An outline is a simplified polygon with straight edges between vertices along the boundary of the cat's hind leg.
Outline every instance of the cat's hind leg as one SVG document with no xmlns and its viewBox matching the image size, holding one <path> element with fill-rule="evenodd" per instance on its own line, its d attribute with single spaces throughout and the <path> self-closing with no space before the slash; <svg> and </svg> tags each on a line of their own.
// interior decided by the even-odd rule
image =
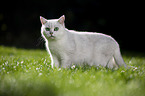
<svg viewBox="0 0 145 96">
<path fill-rule="evenodd" d="M 107 65 L 107 67 L 111 69 L 114 68 L 118 68 L 118 66 L 117 66 L 113 56 L 112 56 Z"/>
<path fill-rule="evenodd" d="M 120 50 L 121 49 L 117 48 L 114 53 L 114 55 L 113 55 L 117 65 L 120 67 L 121 66 L 127 67 L 127 66 L 123 59 L 121 55 Z"/>
</svg>

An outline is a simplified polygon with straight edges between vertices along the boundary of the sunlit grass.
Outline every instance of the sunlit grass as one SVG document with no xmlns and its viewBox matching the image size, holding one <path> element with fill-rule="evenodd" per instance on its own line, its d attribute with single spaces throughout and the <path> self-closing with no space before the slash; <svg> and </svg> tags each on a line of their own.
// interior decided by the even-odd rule
<svg viewBox="0 0 145 96">
<path fill-rule="evenodd" d="M 54 68 L 53 70 L 50 66 L 50 59 L 48 53 L 44 50 L 29 50 L 19 49 L 12 47 L 6 47 L 0 46 L 0 96 L 144 96 L 145 92 L 144 93 L 145 87 L 145 59 L 143 55 L 135 53 L 130 53 L 126 52 L 123 56 L 125 61 L 129 66 L 134 66 L 129 69 L 120 68 L 118 69 L 109 69 L 101 67 L 96 68 L 87 66 L 88 67 L 80 67 L 72 66 L 72 68 L 66 69 L 60 69 Z"/>
</svg>

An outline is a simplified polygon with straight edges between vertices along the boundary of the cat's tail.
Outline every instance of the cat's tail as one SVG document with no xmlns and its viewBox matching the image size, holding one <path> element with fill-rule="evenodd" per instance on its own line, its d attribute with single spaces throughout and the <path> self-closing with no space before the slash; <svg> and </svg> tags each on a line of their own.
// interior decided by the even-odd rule
<svg viewBox="0 0 145 96">
<path fill-rule="evenodd" d="M 120 52 L 120 48 L 118 47 L 115 51 L 113 56 L 114 56 L 115 61 L 116 63 L 119 67 L 124 66 L 126 69 L 127 66 L 122 57 Z"/>
</svg>

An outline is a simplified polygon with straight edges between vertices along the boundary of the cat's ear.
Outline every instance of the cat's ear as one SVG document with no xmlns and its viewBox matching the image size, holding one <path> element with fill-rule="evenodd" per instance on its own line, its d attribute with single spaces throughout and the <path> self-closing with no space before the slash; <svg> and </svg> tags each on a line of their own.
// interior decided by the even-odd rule
<svg viewBox="0 0 145 96">
<path fill-rule="evenodd" d="M 65 18 L 64 14 L 63 16 L 61 16 L 58 20 L 59 23 L 63 25 L 64 25 Z"/>
<path fill-rule="evenodd" d="M 40 18 L 41 24 L 45 24 L 47 21 L 44 17 L 40 16 Z"/>
</svg>

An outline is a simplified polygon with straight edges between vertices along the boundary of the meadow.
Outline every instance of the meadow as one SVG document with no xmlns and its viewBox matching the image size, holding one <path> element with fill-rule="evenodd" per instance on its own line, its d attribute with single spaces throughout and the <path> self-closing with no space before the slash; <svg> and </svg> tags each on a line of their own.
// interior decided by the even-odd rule
<svg viewBox="0 0 145 96">
<path fill-rule="evenodd" d="M 127 52 L 123 52 L 123 57 L 126 63 L 131 68 L 126 68 L 112 69 L 104 68 L 100 66 L 96 68 L 97 67 L 92 67 L 88 66 L 84 67 L 79 67 L 73 66 L 70 68 L 64 69 L 60 68 L 56 68 L 52 69 L 50 66 L 51 61 L 50 60 L 48 53 L 44 50 L 32 49 L 20 49 L 20 48 L 0 46 L 0 96 L 145 96 L 145 57 L 144 53 Z"/>
</svg>

